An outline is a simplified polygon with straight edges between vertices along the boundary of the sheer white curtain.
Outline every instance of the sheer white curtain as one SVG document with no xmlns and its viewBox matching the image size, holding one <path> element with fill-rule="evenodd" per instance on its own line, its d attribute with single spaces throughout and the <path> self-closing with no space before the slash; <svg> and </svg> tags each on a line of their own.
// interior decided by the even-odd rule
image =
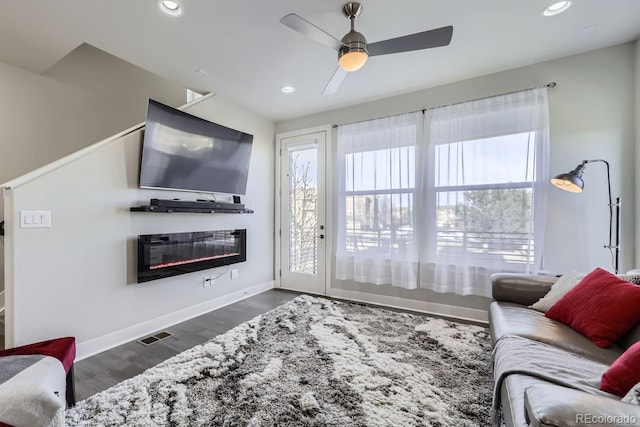
<svg viewBox="0 0 640 427">
<path fill-rule="evenodd" d="M 452 292 L 457 294 L 490 296 L 489 275 L 497 270 L 527 273 L 536 272 L 541 264 L 546 212 L 549 145 L 547 95 L 545 87 L 427 110 L 424 119 L 424 141 L 418 162 L 418 181 L 422 184 L 417 193 L 418 204 L 425 209 L 417 229 L 424 229 L 426 238 L 420 244 L 420 286 L 440 292 Z"/>
<path fill-rule="evenodd" d="M 338 157 L 338 222 L 336 257 L 336 279 L 382 285 L 392 285 L 412 289 L 418 287 L 418 251 L 414 234 L 414 195 L 416 183 L 415 157 L 416 147 L 422 116 L 419 112 L 341 126 L 338 129 L 337 153 Z"/>
<path fill-rule="evenodd" d="M 546 89 L 534 89 L 428 110 L 424 114 L 414 113 L 340 126 L 338 130 L 337 155 L 337 212 L 336 279 L 381 285 L 392 285 L 409 289 L 422 288 L 465 295 L 491 296 L 489 274 L 500 271 L 535 273 L 541 264 L 546 212 L 549 139 Z"/>
</svg>

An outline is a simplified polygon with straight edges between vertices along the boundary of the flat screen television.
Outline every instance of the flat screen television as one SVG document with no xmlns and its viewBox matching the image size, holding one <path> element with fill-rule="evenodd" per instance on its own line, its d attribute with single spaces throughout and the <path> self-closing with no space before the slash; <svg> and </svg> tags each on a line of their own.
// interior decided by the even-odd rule
<svg viewBox="0 0 640 427">
<path fill-rule="evenodd" d="M 148 103 L 147 118 L 144 135 L 140 171 L 140 188 L 175 190 L 213 193 L 246 194 L 247 180 L 253 139 L 253 135 L 208 121 L 150 99 Z"/>
</svg>

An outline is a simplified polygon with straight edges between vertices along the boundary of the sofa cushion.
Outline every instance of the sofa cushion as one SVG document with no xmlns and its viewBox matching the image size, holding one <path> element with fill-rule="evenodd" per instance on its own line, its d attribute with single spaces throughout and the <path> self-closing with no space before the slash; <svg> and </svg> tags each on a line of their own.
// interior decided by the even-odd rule
<svg viewBox="0 0 640 427">
<path fill-rule="evenodd" d="M 537 383 L 557 384 L 562 389 L 574 388 L 590 394 L 613 398 L 610 394 L 599 389 L 599 380 L 609 365 L 605 363 L 587 358 L 553 346 L 529 339 L 515 336 L 505 336 L 495 345 L 493 355 L 494 399 L 494 411 L 498 403 L 502 404 L 505 415 L 509 412 L 512 417 L 517 413 L 521 412 L 522 402 L 522 397 L 527 387 Z M 520 416 L 516 415 L 516 419 L 506 425 L 526 425 Z M 502 401 L 505 394 L 505 388 L 509 388 L 509 400 Z M 508 386 L 506 384 L 513 378 L 519 379 Z M 530 378 L 538 380 L 534 382 Z"/>
<path fill-rule="evenodd" d="M 527 420 L 530 427 L 553 426 L 585 426 L 594 425 L 605 426 L 609 425 L 626 426 L 636 425 L 640 415 L 640 406 L 622 402 L 610 394 L 606 396 L 596 395 L 552 384 L 535 384 L 526 389 L 524 399 Z"/>
<path fill-rule="evenodd" d="M 489 310 L 489 322 L 493 344 L 502 337 L 511 335 L 520 336 L 555 346 L 583 356 L 590 359 L 610 365 L 622 354 L 623 350 L 617 347 L 605 348 L 600 348 L 587 338 L 566 325 L 546 317 L 542 314 L 523 305 L 505 302 L 491 302 Z"/>
<path fill-rule="evenodd" d="M 617 276 L 602 269 L 598 268 L 589 274 L 545 313 L 546 317 L 562 322 L 589 338 L 597 345 L 603 348 L 610 347 L 635 325 L 640 321 L 640 287 L 622 279 Z"/>
<path fill-rule="evenodd" d="M 585 274 L 577 271 L 572 271 L 561 276 L 552 286 L 549 292 L 535 303 L 529 307 L 533 309 L 542 312 L 546 312 L 558 301 L 584 278 Z"/>
<path fill-rule="evenodd" d="M 550 403 L 565 403 L 566 409 L 573 412 L 575 418 L 575 409 L 571 406 L 582 400 L 581 398 L 587 397 L 589 401 L 598 403 L 598 407 L 607 409 L 619 402 L 614 396 L 608 397 L 601 395 L 593 395 L 580 391 L 552 384 L 541 379 L 522 374 L 511 374 L 502 383 L 500 393 L 504 425 L 516 427 L 528 427 L 535 424 L 535 419 L 540 419 L 542 414 L 539 411 L 537 416 L 527 413 L 527 403 L 524 399 L 529 400 L 529 412 L 533 406 L 532 403 L 539 405 L 543 402 L 533 396 L 526 397 L 527 390 L 534 388 L 542 388 L 553 387 L 557 392 L 551 396 L 555 399 Z M 577 424 L 568 423 L 564 424 L 561 421 L 569 421 L 565 418 L 556 424 L 551 423 L 542 425 L 558 426 L 565 425 L 569 426 Z"/>
<path fill-rule="evenodd" d="M 525 390 L 536 384 L 547 384 L 547 382 L 537 378 L 521 374 L 514 374 L 509 376 L 502 382 L 501 393 L 501 399 L 504 425 L 508 426 L 519 427 L 528 427 L 529 425 L 526 419 L 524 399 Z"/>
<path fill-rule="evenodd" d="M 636 343 L 624 352 L 609 368 L 603 375 L 601 379 L 600 389 L 622 397 L 636 384 L 640 381 L 640 343 Z"/>
<path fill-rule="evenodd" d="M 491 275 L 492 293 L 493 299 L 497 301 L 511 302 L 525 305 L 529 305 L 534 303 L 548 293 L 552 286 L 559 278 L 551 276 L 511 273 L 495 273 Z"/>
</svg>

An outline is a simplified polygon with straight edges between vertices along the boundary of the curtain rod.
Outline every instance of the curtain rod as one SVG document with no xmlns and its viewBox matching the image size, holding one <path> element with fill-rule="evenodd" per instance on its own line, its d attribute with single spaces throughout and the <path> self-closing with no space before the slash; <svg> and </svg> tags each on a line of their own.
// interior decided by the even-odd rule
<svg viewBox="0 0 640 427">
<path fill-rule="evenodd" d="M 455 103 L 434 107 L 428 109 L 424 109 L 391 115 L 379 117 L 378 118 L 368 119 L 352 122 L 347 124 L 359 123 L 367 121 L 380 119 L 384 118 L 391 117 L 401 114 L 407 114 L 420 111 L 424 114 L 428 110 L 437 108 L 441 108 L 454 105 L 461 104 L 467 102 L 477 101 L 494 97 L 512 94 L 523 91 L 528 90 L 543 88 L 555 88 L 557 85 L 557 83 L 552 81 L 545 85 L 536 87 L 532 87 L 527 89 L 522 89 L 514 91 L 493 95 Z M 331 128 L 336 128 L 343 125 L 333 124 Z"/>
</svg>

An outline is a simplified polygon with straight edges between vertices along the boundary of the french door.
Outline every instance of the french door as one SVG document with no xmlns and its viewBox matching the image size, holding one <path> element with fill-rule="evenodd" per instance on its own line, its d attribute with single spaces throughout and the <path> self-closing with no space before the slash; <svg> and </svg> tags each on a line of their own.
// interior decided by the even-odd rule
<svg viewBox="0 0 640 427">
<path fill-rule="evenodd" d="M 278 247 L 276 273 L 279 279 L 280 287 L 288 289 L 317 294 L 326 294 L 326 253 L 328 237 L 326 219 L 326 157 L 327 135 L 330 130 L 326 128 L 278 135 L 279 177 L 279 216 L 276 220 Z"/>
</svg>

